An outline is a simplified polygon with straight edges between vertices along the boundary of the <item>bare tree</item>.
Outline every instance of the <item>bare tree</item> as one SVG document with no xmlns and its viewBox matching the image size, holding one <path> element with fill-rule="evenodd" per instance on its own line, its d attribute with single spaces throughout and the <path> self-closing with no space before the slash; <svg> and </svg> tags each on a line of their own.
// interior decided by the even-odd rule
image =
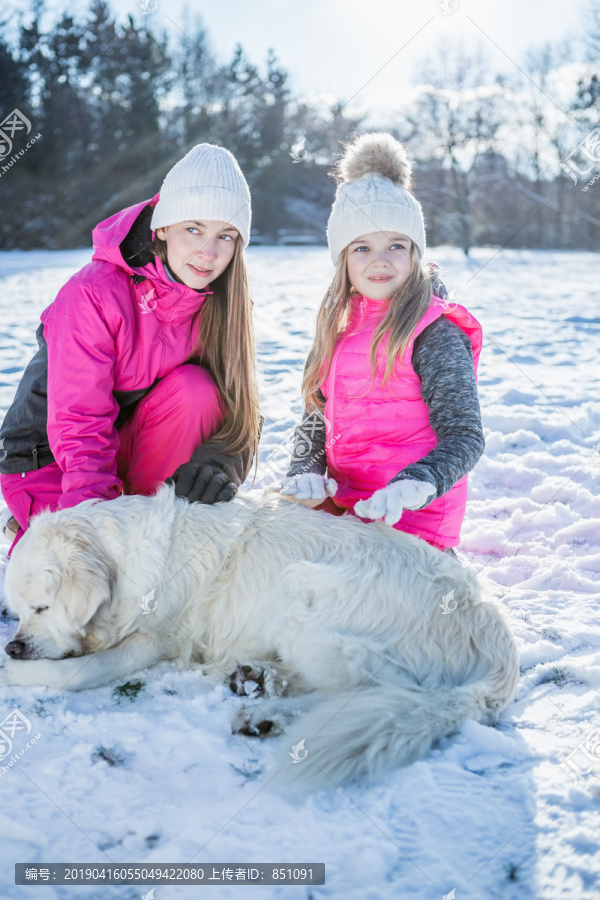
<svg viewBox="0 0 600 900">
<path fill-rule="evenodd" d="M 569 183 L 559 178 L 561 161 L 569 151 L 576 130 L 571 115 L 572 96 L 565 102 L 565 80 L 559 77 L 559 69 L 571 60 L 569 45 L 564 41 L 556 44 L 549 42 L 530 48 L 525 54 L 521 70 L 511 81 L 511 115 L 507 126 L 519 136 L 513 150 L 510 169 L 515 181 L 515 186 L 530 202 L 526 208 L 530 221 L 528 232 L 532 245 L 546 246 L 563 240 L 563 210 Z M 559 82 L 562 90 L 557 92 Z"/>
<path fill-rule="evenodd" d="M 437 204 L 446 202 L 448 211 L 446 221 L 455 233 L 455 238 L 467 255 L 473 242 L 474 206 L 479 196 L 482 179 L 487 182 L 496 176 L 488 171 L 483 175 L 477 170 L 480 158 L 495 150 L 497 134 L 500 127 L 503 92 L 499 81 L 490 74 L 482 49 L 469 50 L 458 41 L 450 45 L 442 44 L 421 65 L 417 74 L 418 95 L 406 114 L 402 128 L 413 135 L 409 142 L 416 158 L 424 163 L 436 161 L 445 173 L 442 185 L 435 188 Z M 421 193 L 427 197 L 426 185 L 421 184 Z"/>
</svg>

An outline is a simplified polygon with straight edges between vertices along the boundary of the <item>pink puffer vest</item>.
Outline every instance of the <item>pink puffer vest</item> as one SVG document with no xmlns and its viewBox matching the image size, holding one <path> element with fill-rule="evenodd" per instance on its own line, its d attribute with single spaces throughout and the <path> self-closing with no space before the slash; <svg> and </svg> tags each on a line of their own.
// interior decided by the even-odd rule
<svg viewBox="0 0 600 900">
<path fill-rule="evenodd" d="M 411 363 L 415 338 L 430 324 L 443 314 L 470 337 L 476 373 L 482 342 L 482 329 L 475 317 L 465 308 L 459 305 L 454 309 L 445 308 L 441 299 L 435 296 L 418 324 L 401 360 L 397 361 L 387 388 L 382 387 L 387 345 L 387 336 L 379 345 L 377 356 L 377 375 L 373 382 L 368 352 L 372 336 L 384 312 L 386 302 L 373 300 L 360 295 L 352 295 L 348 326 L 336 343 L 329 372 L 321 389 L 326 399 L 324 414 L 331 424 L 326 447 L 328 474 L 338 482 L 338 489 L 334 499 L 336 505 L 352 509 L 357 501 L 370 496 L 375 490 L 385 487 L 389 480 L 410 464 L 424 458 L 438 442 L 429 422 L 429 409 L 421 397 L 421 382 Z M 466 506 L 467 480 L 467 475 L 456 483 L 450 491 L 421 510 L 405 510 L 395 528 L 415 535 L 442 549 L 458 545 Z"/>
</svg>

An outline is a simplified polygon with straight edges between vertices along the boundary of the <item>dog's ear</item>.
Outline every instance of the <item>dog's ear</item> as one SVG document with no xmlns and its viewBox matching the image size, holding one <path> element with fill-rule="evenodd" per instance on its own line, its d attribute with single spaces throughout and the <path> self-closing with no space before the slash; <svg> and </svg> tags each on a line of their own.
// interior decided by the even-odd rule
<svg viewBox="0 0 600 900">
<path fill-rule="evenodd" d="M 55 595 L 61 604 L 71 624 L 81 635 L 85 634 L 86 627 L 100 606 L 111 599 L 114 586 L 116 582 L 116 570 L 97 539 L 86 535 L 78 528 L 70 528 L 57 531 L 56 536 L 60 542 L 55 546 L 61 564 L 57 573 L 59 583 Z"/>
</svg>

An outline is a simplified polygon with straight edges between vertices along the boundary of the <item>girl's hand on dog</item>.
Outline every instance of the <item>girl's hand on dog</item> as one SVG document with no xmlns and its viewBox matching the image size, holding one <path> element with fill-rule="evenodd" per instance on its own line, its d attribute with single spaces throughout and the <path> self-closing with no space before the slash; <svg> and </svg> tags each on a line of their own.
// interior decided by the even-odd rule
<svg viewBox="0 0 600 900">
<path fill-rule="evenodd" d="M 385 524 L 392 526 L 398 522 L 402 516 L 404 509 L 421 509 L 434 499 L 436 490 L 430 482 L 407 478 L 388 485 L 384 488 L 376 491 L 368 498 L 359 501 L 355 504 L 354 511 L 359 517 L 375 520 L 384 519 Z"/>
<path fill-rule="evenodd" d="M 311 508 L 318 506 L 329 496 L 334 496 L 338 486 L 334 479 L 315 473 L 306 473 L 284 479 L 280 493 L 282 498 L 292 502 L 297 502 L 304 506 Z"/>
</svg>

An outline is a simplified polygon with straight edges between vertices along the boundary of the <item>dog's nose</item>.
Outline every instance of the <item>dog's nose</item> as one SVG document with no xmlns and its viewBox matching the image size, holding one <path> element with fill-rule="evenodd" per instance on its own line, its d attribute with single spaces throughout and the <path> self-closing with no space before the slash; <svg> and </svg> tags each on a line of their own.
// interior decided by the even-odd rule
<svg viewBox="0 0 600 900">
<path fill-rule="evenodd" d="M 8 655 L 15 659 L 22 658 L 25 654 L 26 646 L 24 642 L 20 640 L 13 640 L 6 645 L 5 650 Z"/>
</svg>

